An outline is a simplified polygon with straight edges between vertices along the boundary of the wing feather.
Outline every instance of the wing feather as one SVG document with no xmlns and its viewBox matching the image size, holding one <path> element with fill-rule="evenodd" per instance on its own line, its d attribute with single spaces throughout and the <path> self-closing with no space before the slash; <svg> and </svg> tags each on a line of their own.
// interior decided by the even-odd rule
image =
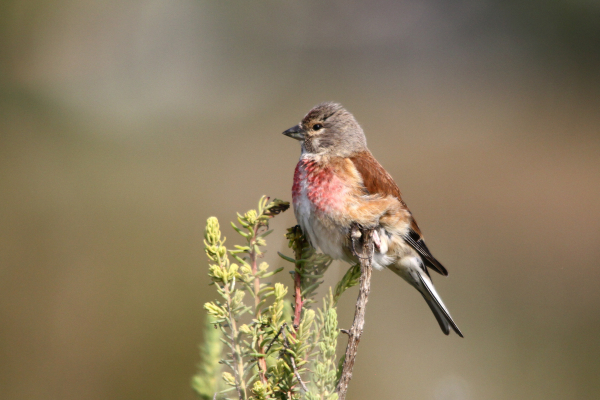
<svg viewBox="0 0 600 400">
<path fill-rule="evenodd" d="M 363 151 L 350 158 L 356 169 L 361 176 L 365 190 L 369 194 L 378 194 L 385 197 L 390 195 L 398 199 L 404 209 L 410 213 L 410 211 L 402 198 L 400 190 L 389 173 L 378 162 L 369 151 Z M 426 245 L 416 221 L 411 215 L 411 226 L 409 230 L 408 235 L 404 237 L 405 241 L 420 254 L 426 266 L 443 275 L 448 275 L 446 268 L 438 261 L 433 256 Z"/>
</svg>

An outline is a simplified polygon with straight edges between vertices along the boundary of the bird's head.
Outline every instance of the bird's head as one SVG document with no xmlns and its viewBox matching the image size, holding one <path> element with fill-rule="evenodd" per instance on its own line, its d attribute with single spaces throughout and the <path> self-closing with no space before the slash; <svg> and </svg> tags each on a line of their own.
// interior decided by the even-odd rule
<svg viewBox="0 0 600 400">
<path fill-rule="evenodd" d="M 355 153 L 366 149 L 366 139 L 363 130 L 352 115 L 339 104 L 331 102 L 326 102 L 318 105 L 309 111 L 299 124 L 287 130 L 283 134 L 300 141 L 302 146 L 302 154 L 308 154 L 348 157 Z"/>
</svg>

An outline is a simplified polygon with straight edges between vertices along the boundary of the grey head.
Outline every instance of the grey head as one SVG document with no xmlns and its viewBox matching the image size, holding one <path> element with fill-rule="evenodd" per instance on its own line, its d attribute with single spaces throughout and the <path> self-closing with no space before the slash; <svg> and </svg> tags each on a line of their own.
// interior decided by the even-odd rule
<svg viewBox="0 0 600 400">
<path fill-rule="evenodd" d="M 287 130 L 282 134 L 301 141 L 302 153 L 307 154 L 348 157 L 356 153 L 367 149 L 366 140 L 364 133 L 352 114 L 337 103 L 327 102 L 318 105 L 309 111 L 299 124 Z"/>
</svg>

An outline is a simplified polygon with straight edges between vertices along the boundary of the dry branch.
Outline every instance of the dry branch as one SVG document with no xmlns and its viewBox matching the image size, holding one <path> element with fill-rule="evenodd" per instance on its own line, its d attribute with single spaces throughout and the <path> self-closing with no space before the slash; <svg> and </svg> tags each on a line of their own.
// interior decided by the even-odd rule
<svg viewBox="0 0 600 400">
<path fill-rule="evenodd" d="M 349 337 L 341 376 L 336 390 L 340 400 L 345 400 L 346 395 L 349 383 L 352 377 L 352 372 L 355 361 L 358 346 L 363 330 L 366 306 L 370 289 L 370 284 L 372 268 L 372 260 L 374 248 L 373 243 L 373 230 L 360 228 L 357 226 L 353 226 L 351 234 L 352 248 L 356 249 L 355 242 L 362 238 L 362 254 L 355 254 L 360 261 L 361 267 L 361 273 L 359 285 L 359 293 L 356 304 L 354 319 L 350 330 L 347 332 Z"/>
</svg>

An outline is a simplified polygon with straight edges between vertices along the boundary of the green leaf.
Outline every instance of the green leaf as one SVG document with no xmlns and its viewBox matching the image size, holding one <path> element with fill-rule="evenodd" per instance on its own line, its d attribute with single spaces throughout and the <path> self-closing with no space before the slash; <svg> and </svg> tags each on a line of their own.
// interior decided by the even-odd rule
<svg viewBox="0 0 600 400">
<path fill-rule="evenodd" d="M 259 237 L 264 238 L 269 235 L 273 232 L 272 228 L 271 230 L 269 230 L 260 235 L 259 236 Z"/>
<path fill-rule="evenodd" d="M 281 267 L 273 271 L 266 273 L 265 274 L 260 277 L 262 278 L 267 278 L 280 272 L 285 268 L 283 267 Z"/>
<path fill-rule="evenodd" d="M 266 357 L 266 354 L 260 353 L 248 353 L 247 355 L 250 357 L 257 357 L 262 358 Z"/>
<path fill-rule="evenodd" d="M 297 261 L 293 259 L 284 255 L 280 252 L 276 253 L 282 258 L 287 261 L 292 262 L 290 263 L 294 263 Z"/>
<path fill-rule="evenodd" d="M 232 222 L 231 225 L 235 231 L 245 238 L 251 237 L 250 236 L 250 234 L 244 232 L 239 228 Z"/>
</svg>

